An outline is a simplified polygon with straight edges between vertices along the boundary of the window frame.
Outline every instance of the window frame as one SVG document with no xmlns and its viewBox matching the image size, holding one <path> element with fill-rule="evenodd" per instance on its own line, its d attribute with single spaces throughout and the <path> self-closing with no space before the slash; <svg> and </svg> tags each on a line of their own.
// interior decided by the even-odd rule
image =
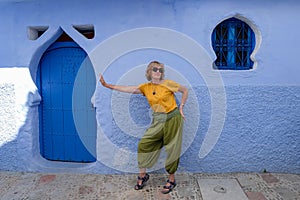
<svg viewBox="0 0 300 200">
<path fill-rule="evenodd" d="M 253 31 L 249 25 L 243 21 L 233 17 L 223 21 L 217 25 L 214 29 L 211 37 L 212 45 L 214 51 L 217 57 L 213 64 L 213 68 L 219 70 L 248 70 L 253 69 L 254 62 L 251 59 L 251 55 L 253 52 L 255 45 L 255 35 Z"/>
</svg>

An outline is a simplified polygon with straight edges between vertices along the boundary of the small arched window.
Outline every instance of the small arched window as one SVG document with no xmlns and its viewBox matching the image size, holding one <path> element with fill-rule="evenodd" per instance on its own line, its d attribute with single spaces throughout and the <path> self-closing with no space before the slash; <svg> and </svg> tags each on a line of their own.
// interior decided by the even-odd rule
<svg viewBox="0 0 300 200">
<path fill-rule="evenodd" d="M 250 56 L 254 49 L 255 45 L 255 36 L 253 30 L 244 22 L 236 18 L 230 18 L 223 21 L 214 28 L 212 35 L 212 45 L 217 57 L 214 63 L 214 69 L 225 70 L 248 70 L 253 68 L 253 62 L 250 57 Z"/>
</svg>

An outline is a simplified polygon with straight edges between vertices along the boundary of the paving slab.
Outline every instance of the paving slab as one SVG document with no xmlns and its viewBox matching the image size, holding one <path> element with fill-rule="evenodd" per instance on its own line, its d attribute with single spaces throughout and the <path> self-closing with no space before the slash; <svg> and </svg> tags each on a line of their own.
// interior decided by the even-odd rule
<svg viewBox="0 0 300 200">
<path fill-rule="evenodd" d="M 225 191 L 233 196 L 228 199 L 233 200 L 242 200 L 247 196 L 249 200 L 300 200 L 300 174 L 285 174 L 273 173 L 269 174 L 255 173 L 228 173 L 218 174 L 196 173 L 176 173 L 176 179 L 177 185 L 171 193 L 165 195 L 160 192 L 162 188 L 168 178 L 167 174 L 155 173 L 150 173 L 150 178 L 146 185 L 143 189 L 138 191 L 134 190 L 137 174 L 124 174 L 120 175 L 104 174 L 87 174 L 65 173 L 48 173 L 12 172 L 0 171 L 0 200 L 83 200 L 173 200 L 208 200 L 204 189 L 209 184 L 214 186 L 209 192 L 216 190 L 221 194 L 223 200 L 228 200 L 222 195 Z M 210 183 L 211 179 L 218 182 L 214 184 Z M 231 192 L 232 188 L 233 184 L 237 189 Z M 230 180 L 234 183 L 229 184 L 226 180 Z M 238 195 L 245 193 L 242 198 Z M 218 200 L 216 197 L 212 200 Z"/>
<path fill-rule="evenodd" d="M 266 183 L 270 184 L 274 183 L 278 183 L 279 181 L 279 179 L 275 176 L 274 175 L 269 173 L 264 173 L 266 174 L 262 174 L 261 176 Z"/>
<path fill-rule="evenodd" d="M 246 192 L 247 196 L 249 199 L 250 200 L 267 200 L 264 195 L 260 192 Z"/>
<path fill-rule="evenodd" d="M 279 187 L 274 189 L 278 194 L 279 192 L 279 195 L 283 197 L 284 200 L 295 200 L 300 199 L 300 196 L 296 195 L 298 194 L 292 191 L 288 188 L 284 187 Z"/>
<path fill-rule="evenodd" d="M 203 179 L 199 178 L 198 181 L 203 199 L 204 200 L 248 200 L 247 196 L 246 195 L 240 186 L 237 180 L 235 179 Z"/>
</svg>

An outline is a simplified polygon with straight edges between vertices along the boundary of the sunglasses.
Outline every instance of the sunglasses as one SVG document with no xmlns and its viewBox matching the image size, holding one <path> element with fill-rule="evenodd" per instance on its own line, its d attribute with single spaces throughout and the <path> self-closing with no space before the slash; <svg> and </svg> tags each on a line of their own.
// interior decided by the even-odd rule
<svg viewBox="0 0 300 200">
<path fill-rule="evenodd" d="M 160 71 L 158 72 L 162 73 L 164 72 L 164 69 L 162 68 L 153 67 L 152 70 L 154 72 Z"/>
</svg>

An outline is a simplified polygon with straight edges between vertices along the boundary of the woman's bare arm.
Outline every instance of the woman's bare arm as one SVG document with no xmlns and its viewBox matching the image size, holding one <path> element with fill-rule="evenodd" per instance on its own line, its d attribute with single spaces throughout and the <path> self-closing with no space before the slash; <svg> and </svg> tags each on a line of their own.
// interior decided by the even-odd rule
<svg viewBox="0 0 300 200">
<path fill-rule="evenodd" d="M 122 92 L 128 93 L 141 94 L 141 92 L 138 87 L 139 86 L 131 86 L 115 85 L 106 83 L 102 74 L 100 74 L 100 78 L 99 80 L 103 86 L 113 90 L 116 90 Z"/>
<path fill-rule="evenodd" d="M 188 89 L 185 87 L 181 85 L 180 86 L 178 91 L 182 93 L 182 97 L 179 110 L 180 110 L 180 112 L 183 118 L 185 118 L 185 116 L 183 110 L 184 105 L 188 97 Z"/>
</svg>

